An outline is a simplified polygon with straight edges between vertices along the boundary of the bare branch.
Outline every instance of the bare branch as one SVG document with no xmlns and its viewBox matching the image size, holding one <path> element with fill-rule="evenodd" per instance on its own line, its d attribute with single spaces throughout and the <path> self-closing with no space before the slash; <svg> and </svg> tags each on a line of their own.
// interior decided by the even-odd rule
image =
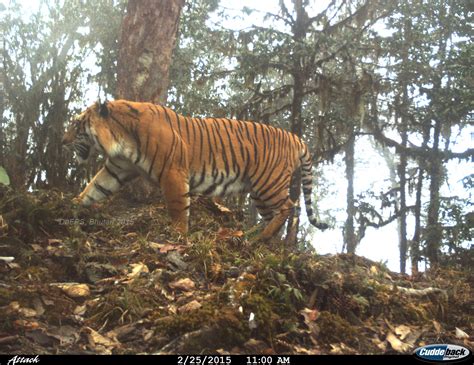
<svg viewBox="0 0 474 365">
<path fill-rule="evenodd" d="M 474 159 L 474 148 L 470 148 L 462 152 L 440 151 L 434 151 L 428 147 L 420 147 L 413 144 L 409 147 L 404 146 L 398 142 L 386 136 L 378 126 L 373 123 L 370 126 L 370 127 L 376 140 L 385 145 L 389 147 L 394 147 L 397 153 L 404 153 L 413 158 L 432 158 L 435 154 L 444 160 L 455 159 L 467 159 L 469 158 Z"/>
<path fill-rule="evenodd" d="M 295 20 L 289 12 L 285 5 L 283 0 L 281 0 L 279 1 L 280 7 L 281 9 L 283 14 L 288 17 L 291 21 L 292 22 L 284 21 L 291 26 L 293 26 L 295 22 Z"/>
</svg>

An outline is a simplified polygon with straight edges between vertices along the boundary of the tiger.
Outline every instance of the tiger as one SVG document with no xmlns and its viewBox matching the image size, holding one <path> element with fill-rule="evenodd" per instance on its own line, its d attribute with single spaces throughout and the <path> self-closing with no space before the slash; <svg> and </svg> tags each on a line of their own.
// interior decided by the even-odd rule
<svg viewBox="0 0 474 365">
<path fill-rule="evenodd" d="M 257 238 L 264 241 L 273 237 L 283 226 L 295 205 L 288 195 L 292 176 L 299 167 L 307 214 L 310 223 L 321 230 L 328 228 L 327 224 L 318 222 L 312 210 L 312 159 L 307 145 L 296 135 L 282 129 L 260 123 L 222 118 L 207 118 L 185 117 L 167 107 L 145 102 L 135 102 L 124 100 L 116 100 L 95 103 L 71 120 L 62 140 L 63 145 L 74 151 L 79 164 L 87 163 L 94 151 L 102 153 L 106 159 L 105 164 L 75 199 L 74 203 L 86 206 L 94 204 L 110 196 L 128 182 L 140 175 L 145 176 L 160 187 L 170 216 L 176 230 L 184 234 L 189 230 L 190 194 L 209 196 L 227 196 L 233 194 L 249 194 L 264 222 L 263 229 Z"/>
</svg>

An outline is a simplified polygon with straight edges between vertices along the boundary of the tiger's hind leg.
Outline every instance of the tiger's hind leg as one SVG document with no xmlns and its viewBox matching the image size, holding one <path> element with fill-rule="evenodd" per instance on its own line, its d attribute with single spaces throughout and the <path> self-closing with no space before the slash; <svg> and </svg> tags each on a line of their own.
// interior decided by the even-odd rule
<svg viewBox="0 0 474 365">
<path fill-rule="evenodd" d="M 288 218 L 293 208 L 294 204 L 289 197 L 284 203 L 277 211 L 270 222 L 266 226 L 262 233 L 260 234 L 259 239 L 263 241 L 266 241 L 275 236 L 276 234 L 282 227 Z"/>
<path fill-rule="evenodd" d="M 266 207 L 264 201 L 256 197 L 252 196 L 251 195 L 252 201 L 253 199 L 255 203 L 255 207 L 256 207 L 259 214 L 262 218 L 264 221 L 266 226 L 272 219 L 274 214 L 274 212 Z"/>
<path fill-rule="evenodd" d="M 266 241 L 275 236 L 283 226 L 291 212 L 294 206 L 294 204 L 288 195 L 288 189 L 282 189 L 280 193 L 275 196 L 271 199 L 263 202 L 265 208 L 261 211 L 268 214 L 266 215 L 271 219 L 265 219 L 266 225 L 263 231 L 259 236 L 259 240 Z"/>
<path fill-rule="evenodd" d="M 173 226 L 181 233 L 188 233 L 189 216 L 190 202 L 188 178 L 186 174 L 180 171 L 170 171 L 163 176 L 160 182 L 161 187 L 167 207 L 168 211 L 173 222 Z"/>
</svg>

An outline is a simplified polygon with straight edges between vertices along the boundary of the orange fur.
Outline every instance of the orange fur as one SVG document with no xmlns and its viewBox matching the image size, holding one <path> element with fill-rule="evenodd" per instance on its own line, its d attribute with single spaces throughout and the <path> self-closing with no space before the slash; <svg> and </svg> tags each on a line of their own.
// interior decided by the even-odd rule
<svg viewBox="0 0 474 365">
<path fill-rule="evenodd" d="M 311 158 L 306 145 L 294 134 L 264 124 L 219 118 L 192 118 L 179 115 L 169 108 L 153 104 L 116 100 L 100 105 L 96 103 L 79 115 L 64 136 L 64 143 L 74 145 L 81 163 L 86 160 L 95 148 L 107 156 L 106 163 L 77 199 L 84 205 L 92 204 L 117 190 L 127 181 L 142 173 L 161 186 L 170 215 L 181 232 L 187 232 L 190 200 L 189 193 L 219 196 L 250 193 L 267 225 L 261 235 L 262 240 L 273 236 L 285 222 L 294 204 L 288 196 L 291 176 L 297 168 L 302 167 L 303 187 L 308 214 L 311 223 L 323 230 L 327 226 L 316 222 L 311 209 Z"/>
</svg>

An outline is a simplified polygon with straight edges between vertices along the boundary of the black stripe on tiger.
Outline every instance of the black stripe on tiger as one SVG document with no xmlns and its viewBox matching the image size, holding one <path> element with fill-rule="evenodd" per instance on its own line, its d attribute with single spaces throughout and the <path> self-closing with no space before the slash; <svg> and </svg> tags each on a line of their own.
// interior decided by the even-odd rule
<svg viewBox="0 0 474 365">
<path fill-rule="evenodd" d="M 118 182 L 122 187 L 123 183 L 120 178 L 119 178 L 117 174 L 116 174 L 111 170 L 109 166 L 107 166 L 107 161 L 104 166 L 105 169 L 110 176 Z"/>
<path fill-rule="evenodd" d="M 299 167 L 301 174 L 301 185 L 309 221 L 321 229 L 325 226 L 316 221 L 311 204 L 313 179 L 312 174 L 311 154 L 304 142 L 294 134 L 272 126 L 251 122 L 217 118 L 193 118 L 185 117 L 168 108 L 147 103 L 128 102 L 123 100 L 92 106 L 82 113 L 76 124 L 63 140 L 64 145 L 74 142 L 77 153 L 86 157 L 94 147 L 103 152 L 110 160 L 83 193 L 81 199 L 86 202 L 93 197 L 98 200 L 112 193 L 128 180 L 142 172 L 161 184 L 171 217 L 177 220 L 177 225 L 186 233 L 188 224 L 187 218 L 178 212 L 189 205 L 189 192 L 224 196 L 230 193 L 249 192 L 258 202 L 259 211 L 265 218 L 274 217 L 264 230 L 264 240 L 272 236 L 275 228 L 285 221 L 294 204 L 289 197 L 289 188 L 292 176 Z"/>
<path fill-rule="evenodd" d="M 302 176 L 301 177 L 302 181 L 302 185 L 305 201 L 306 210 L 309 222 L 314 226 L 319 229 L 324 230 L 328 228 L 328 224 L 318 222 L 313 212 L 312 207 L 312 182 L 313 180 L 311 172 L 311 167 L 312 165 L 311 160 L 311 156 L 306 146 L 305 146 L 304 150 L 300 157 L 301 163 L 302 168 L 301 169 Z"/>
<path fill-rule="evenodd" d="M 94 185 L 95 188 L 105 196 L 109 196 L 112 195 L 112 192 L 109 190 L 105 188 L 101 185 L 99 183 L 95 182 Z"/>
</svg>

